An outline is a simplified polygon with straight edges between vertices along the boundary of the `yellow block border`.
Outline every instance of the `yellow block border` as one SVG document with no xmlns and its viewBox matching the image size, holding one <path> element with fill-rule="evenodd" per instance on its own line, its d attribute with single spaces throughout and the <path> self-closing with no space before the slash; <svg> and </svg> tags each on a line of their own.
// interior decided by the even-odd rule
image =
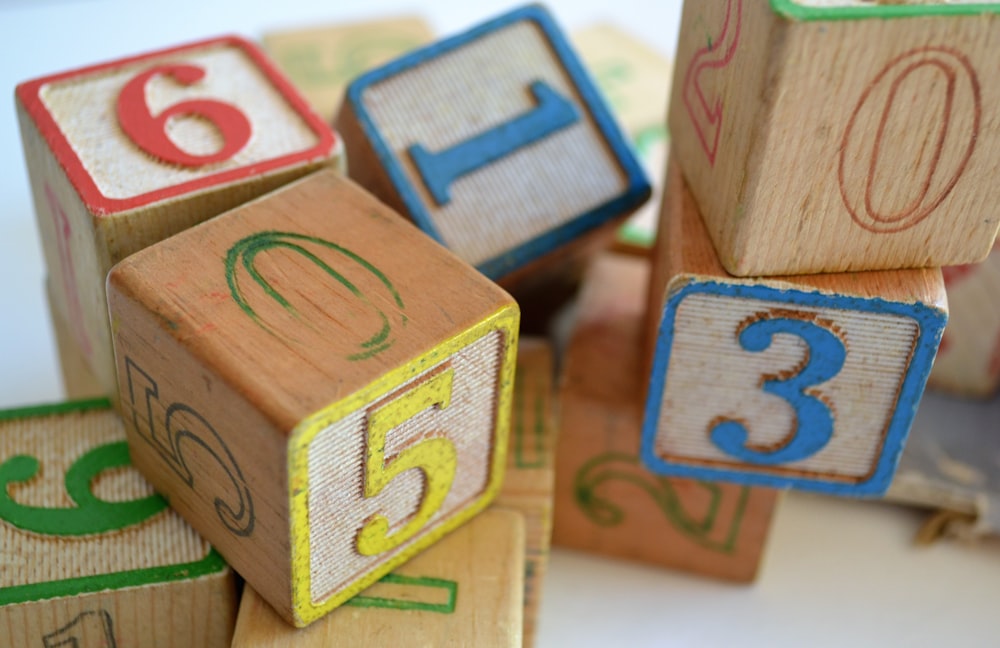
<svg viewBox="0 0 1000 648">
<path fill-rule="evenodd" d="M 396 567 L 402 564 L 483 510 L 498 494 L 502 485 L 506 461 L 516 360 L 520 313 L 516 305 L 511 303 L 474 326 L 445 341 L 407 364 L 385 374 L 363 389 L 326 407 L 319 412 L 305 419 L 293 430 L 289 444 L 288 459 L 292 597 L 292 615 L 296 626 L 302 627 L 311 623 L 358 594 Z M 312 441 L 323 430 L 351 413 L 389 393 L 414 377 L 435 366 L 476 341 L 497 330 L 503 333 L 498 381 L 498 393 L 490 476 L 482 495 L 410 543 L 406 547 L 341 591 L 320 604 L 314 604 L 311 598 L 311 563 L 308 510 L 308 451 Z"/>
</svg>

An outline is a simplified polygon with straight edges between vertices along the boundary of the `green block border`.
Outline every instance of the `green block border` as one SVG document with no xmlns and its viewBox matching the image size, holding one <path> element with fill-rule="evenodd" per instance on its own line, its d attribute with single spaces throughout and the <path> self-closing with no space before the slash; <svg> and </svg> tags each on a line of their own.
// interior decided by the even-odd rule
<svg viewBox="0 0 1000 648">
<path fill-rule="evenodd" d="M 0 606 L 33 602 L 61 597 L 72 596 L 191 579 L 222 572 L 229 568 L 215 548 L 211 548 L 205 557 L 192 562 L 68 579 L 0 588 Z M 37 405 L 0 411 L 0 422 L 36 417 L 111 409 L 111 402 L 105 398 L 92 399 Z"/>
<path fill-rule="evenodd" d="M 799 21 L 879 19 L 914 17 L 949 16 L 958 17 L 985 14 L 1000 14 L 1000 4 L 988 3 L 917 5 L 885 5 L 834 7 L 810 7 L 799 4 L 793 0 L 770 0 L 771 7 L 774 12 L 786 18 Z"/>
</svg>

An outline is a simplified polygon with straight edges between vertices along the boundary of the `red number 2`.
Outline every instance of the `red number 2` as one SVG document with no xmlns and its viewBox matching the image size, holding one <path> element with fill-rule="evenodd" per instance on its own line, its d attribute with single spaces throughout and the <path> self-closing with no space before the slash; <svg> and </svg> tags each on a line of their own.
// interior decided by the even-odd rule
<svg viewBox="0 0 1000 648">
<path fill-rule="evenodd" d="M 196 167 L 223 161 L 233 157 L 249 142 L 251 135 L 251 124 L 244 114 L 235 106 L 218 100 L 196 99 L 180 102 L 169 107 L 156 116 L 151 113 L 146 102 L 145 89 L 148 81 L 158 75 L 167 75 L 181 85 L 190 86 L 205 77 L 205 69 L 196 66 L 184 64 L 167 64 L 156 66 L 138 75 L 127 83 L 119 95 L 117 103 L 117 113 L 119 124 L 129 138 L 145 152 L 165 162 L 188 167 Z M 170 138 L 167 132 L 168 122 L 173 118 L 182 116 L 197 117 L 209 121 L 217 128 L 223 139 L 223 145 L 217 152 L 206 155 L 195 155 L 182 150 Z"/>
</svg>

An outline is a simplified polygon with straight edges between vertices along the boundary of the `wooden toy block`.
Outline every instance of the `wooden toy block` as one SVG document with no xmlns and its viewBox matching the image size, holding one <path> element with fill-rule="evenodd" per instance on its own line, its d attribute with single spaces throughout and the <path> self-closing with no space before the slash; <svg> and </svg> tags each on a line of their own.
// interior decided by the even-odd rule
<svg viewBox="0 0 1000 648">
<path fill-rule="evenodd" d="M 926 382 L 948 314 L 940 269 L 741 279 L 724 273 L 677 163 L 668 164 L 666 184 L 648 303 L 649 350 L 653 365 L 643 427 L 643 460 L 654 472 L 702 479 L 726 480 L 773 487 L 792 487 L 842 495 L 879 495 L 888 488 Z"/>
<path fill-rule="evenodd" d="M 182 520 L 130 464 L 123 423 L 105 399 L 9 410 L 0 413 L 0 635 L 4 646 L 84 647 L 145 646 L 163 648 L 211 648 L 229 644 L 236 615 L 235 576 L 216 551 Z"/>
<path fill-rule="evenodd" d="M 59 361 L 63 387 L 67 399 L 74 400 L 102 397 L 105 391 L 91 371 L 86 359 L 72 337 L 72 326 L 65 320 L 65 316 L 58 311 L 58 303 L 51 276 L 45 280 L 45 290 Z"/>
<path fill-rule="evenodd" d="M 752 581 L 758 571 L 779 491 L 658 476 L 648 471 L 639 460 L 643 387 L 642 329 L 650 263 L 644 259 L 607 253 L 598 257 L 587 273 L 579 304 L 579 314 L 566 351 L 560 387 L 560 436 L 556 462 L 556 500 L 552 543 L 560 546 L 680 569 L 729 580 Z"/>
<path fill-rule="evenodd" d="M 567 256 L 582 254 L 598 239 L 611 234 L 619 217 L 623 218 L 649 198 L 649 183 L 599 93 L 552 17 L 536 4 L 516 10 L 368 72 L 351 83 L 336 124 L 351 160 L 351 176 L 490 278 L 509 284 L 560 266 Z"/>
<path fill-rule="evenodd" d="M 301 627 L 333 609 L 486 507 L 500 489 L 504 470 L 518 328 L 518 306 L 506 293 L 350 181 L 328 169 L 143 250 L 117 265 L 108 276 L 108 293 L 121 388 L 120 400 L 135 463 L 159 490 L 286 619 Z"/>
<path fill-rule="evenodd" d="M 493 507 L 514 510 L 523 514 L 526 528 L 526 556 L 524 566 L 524 646 L 530 648 L 534 643 L 539 607 L 548 560 L 551 536 L 556 430 L 553 407 L 553 350 L 545 339 L 521 337 L 519 343 L 507 468 L 503 486 Z"/>
<path fill-rule="evenodd" d="M 320 621 L 303 630 L 291 627 L 249 586 L 245 587 L 232 648 L 316 648 L 332 646 L 427 646 L 463 648 L 469 646 L 502 648 L 521 646 L 521 624 L 522 566 L 524 562 L 524 523 L 516 512 L 491 509 L 480 515 L 375 584 Z"/>
<path fill-rule="evenodd" d="M 645 253 L 653 244 L 662 187 L 659 181 L 663 178 L 669 146 L 665 117 L 671 84 L 672 62 L 630 34 L 609 23 L 598 23 L 575 33 L 573 39 L 582 57 L 628 136 L 653 184 L 651 199 L 625 222 L 616 235 L 616 250 L 628 253 Z"/>
<path fill-rule="evenodd" d="M 435 34 L 424 19 L 414 16 L 402 16 L 363 22 L 275 32 L 264 35 L 261 41 L 264 47 L 317 111 L 326 119 L 332 119 L 340 105 L 348 82 L 360 74 L 433 40 Z"/>
<path fill-rule="evenodd" d="M 71 327 L 72 338 L 108 396 L 117 393 L 105 295 L 105 278 L 112 265 L 132 253 L 325 165 L 343 165 L 340 141 L 255 45 L 235 37 L 223 37 L 25 81 L 16 88 L 16 103 L 43 249 L 59 311 Z"/>
<path fill-rule="evenodd" d="M 987 397 L 995 393 L 1000 383 L 1000 239 L 987 259 L 979 264 L 942 268 L 949 304 L 949 319 L 934 366 L 927 381 L 929 387 L 968 396 Z"/>
<path fill-rule="evenodd" d="M 942 266 L 973 262 L 985 258 L 1000 226 L 996 209 L 1000 188 L 993 180 L 1000 150 L 1000 85 L 994 78 L 996 39 L 1000 37 L 1000 3 L 862 2 L 855 0 L 701 0 L 685 2 L 675 62 L 678 67 L 668 120 L 673 144 L 724 268 L 737 276 L 800 274 Z"/>
</svg>

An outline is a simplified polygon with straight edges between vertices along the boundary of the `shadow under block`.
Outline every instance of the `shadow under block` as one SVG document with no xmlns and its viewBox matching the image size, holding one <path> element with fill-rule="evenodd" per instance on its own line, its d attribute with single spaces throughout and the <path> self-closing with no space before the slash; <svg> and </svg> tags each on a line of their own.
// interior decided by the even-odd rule
<svg viewBox="0 0 1000 648">
<path fill-rule="evenodd" d="M 177 515 L 130 464 L 123 424 L 107 400 L 100 399 L 0 412 L 0 641 L 6 646 L 63 646 L 145 646 L 163 648 L 212 648 L 229 645 L 236 616 L 235 576 L 216 551 Z"/>
<path fill-rule="evenodd" d="M 108 396 L 117 393 L 105 295 L 105 278 L 112 265 L 130 254 L 325 165 L 343 165 L 340 141 L 255 45 L 235 37 L 224 37 L 123 59 L 26 81 L 16 88 L 16 104 L 44 255 L 58 309 L 71 325 L 72 337 Z"/>
<path fill-rule="evenodd" d="M 791 487 L 841 495 L 880 495 L 889 485 L 921 397 L 948 316 L 941 270 L 929 269 L 763 278 L 736 278 L 724 273 L 677 164 L 670 162 L 668 170 L 648 302 L 646 345 L 654 361 L 643 426 L 643 460 L 655 473 L 783 488 Z"/>
<path fill-rule="evenodd" d="M 752 581 L 757 574 L 779 494 L 777 490 L 658 476 L 648 471 L 639 460 L 643 387 L 642 328 L 650 263 L 644 259 L 608 254 L 599 256 L 587 273 L 579 304 L 579 315 L 566 352 L 560 390 L 560 433 L 556 464 L 556 499 L 552 542 L 556 545 L 674 568 L 735 581 Z"/>
<path fill-rule="evenodd" d="M 968 396 L 987 397 L 995 393 L 1000 385 L 1000 239 L 987 259 L 978 264 L 942 268 L 949 304 L 949 319 L 936 360 L 928 380 L 928 387 Z"/>
<path fill-rule="evenodd" d="M 553 18 L 540 6 L 526 6 L 424 48 L 367 73 L 351 83 L 336 123 L 349 157 L 351 177 L 418 224 L 420 228 L 491 278 L 512 285 L 528 274 L 543 274 L 563 262 L 568 250 L 587 247 L 589 236 L 612 235 L 605 226 L 632 212 L 648 198 L 650 184 L 605 103 Z"/>
<path fill-rule="evenodd" d="M 617 232 L 616 247 L 627 253 L 645 253 L 653 244 L 662 187 L 658 183 L 663 177 L 669 145 L 666 124 L 666 110 L 671 85 L 672 65 L 668 59 L 636 37 L 609 23 L 599 23 L 574 33 L 572 39 L 626 133 L 653 184 L 651 199 L 626 221 Z"/>
<path fill-rule="evenodd" d="M 521 337 L 519 343 L 511 420 L 511 427 L 507 466 L 504 483 L 493 507 L 519 511 L 524 516 L 526 532 L 526 555 L 524 565 L 524 646 L 529 648 L 533 645 L 551 540 L 556 432 L 553 391 L 554 360 L 552 346 L 545 339 Z"/>
<path fill-rule="evenodd" d="M 942 266 L 973 262 L 985 258 L 1000 227 L 1000 185 L 995 180 L 1000 150 L 1000 77 L 994 73 L 1000 30 L 1000 4 L 778 0 L 689 0 L 684 6 L 676 59 L 677 70 L 668 119 L 673 144 L 725 270 L 739 276 L 800 274 Z"/>
<path fill-rule="evenodd" d="M 455 531 L 318 622 L 305 629 L 295 629 L 283 621 L 249 585 L 244 589 L 232 648 L 303 648 L 377 646 L 394 647 L 514 648 L 522 646 L 522 566 L 524 562 L 524 527 L 522 517 L 515 512 L 490 509 Z"/>
<path fill-rule="evenodd" d="M 414 16 L 405 16 L 353 23 L 267 33 L 262 38 L 263 46 L 321 116 L 325 119 L 332 119 L 340 105 L 348 82 L 369 69 L 432 41 L 435 35 L 425 20 Z"/>
<path fill-rule="evenodd" d="M 121 388 L 120 400 L 134 462 L 159 490 L 287 620 L 302 626 L 322 616 L 487 506 L 502 485 L 518 332 L 518 306 L 506 293 L 349 180 L 324 170 L 139 252 L 116 266 L 108 277 L 108 293 Z"/>
<path fill-rule="evenodd" d="M 46 300 L 48 304 L 50 320 L 52 327 L 59 359 L 60 371 L 64 392 L 68 400 L 76 400 L 105 396 L 105 390 L 94 376 L 84 356 L 72 337 L 72 327 L 66 320 L 64 315 L 58 311 L 58 304 L 54 295 L 53 279 L 49 276 L 45 282 Z"/>
</svg>

